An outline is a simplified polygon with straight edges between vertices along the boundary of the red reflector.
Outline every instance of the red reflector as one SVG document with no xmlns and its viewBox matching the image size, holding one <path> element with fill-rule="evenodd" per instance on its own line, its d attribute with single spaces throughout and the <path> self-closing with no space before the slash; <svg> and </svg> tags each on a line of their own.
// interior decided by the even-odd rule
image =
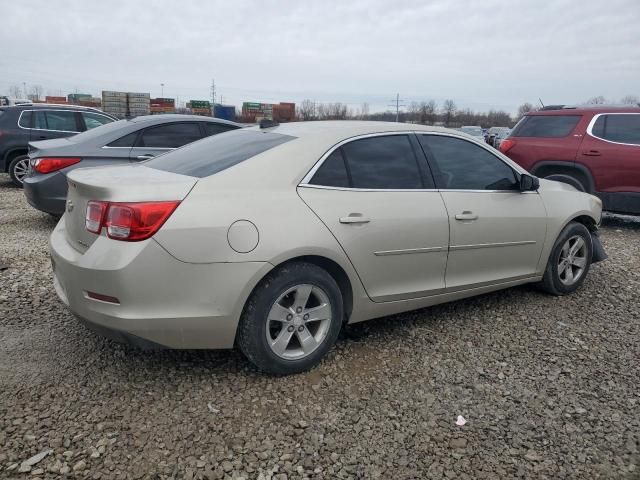
<svg viewBox="0 0 640 480">
<path fill-rule="evenodd" d="M 513 140 L 508 139 L 504 139 L 500 144 L 499 148 L 500 152 L 504 153 L 505 155 L 513 146 L 517 143 Z"/>
<path fill-rule="evenodd" d="M 88 291 L 86 291 L 87 297 L 91 298 L 92 299 L 115 304 L 120 304 L 120 300 L 115 297 Z"/>
<path fill-rule="evenodd" d="M 42 174 L 54 172 L 72 165 L 80 162 L 82 158 L 72 157 L 60 157 L 54 158 L 50 157 L 36 158 L 33 163 L 33 169 Z"/>
<path fill-rule="evenodd" d="M 87 204 L 85 223 L 86 229 L 90 232 L 98 234 L 101 232 L 103 224 L 104 214 L 107 208 L 108 204 L 107 202 L 93 201 L 89 201 Z"/>
</svg>

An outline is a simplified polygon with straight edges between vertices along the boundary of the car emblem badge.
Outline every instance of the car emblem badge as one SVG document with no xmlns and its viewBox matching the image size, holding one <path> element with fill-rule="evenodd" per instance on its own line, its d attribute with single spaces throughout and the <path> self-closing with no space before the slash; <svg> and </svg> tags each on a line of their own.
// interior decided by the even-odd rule
<svg viewBox="0 0 640 480">
<path fill-rule="evenodd" d="M 72 212 L 74 208 L 74 205 L 72 201 L 70 199 L 67 203 L 67 212 Z"/>
</svg>

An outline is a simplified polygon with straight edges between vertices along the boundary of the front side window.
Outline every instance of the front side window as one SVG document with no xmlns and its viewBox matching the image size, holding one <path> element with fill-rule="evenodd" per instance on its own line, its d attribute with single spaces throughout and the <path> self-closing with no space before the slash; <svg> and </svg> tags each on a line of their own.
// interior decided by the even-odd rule
<svg viewBox="0 0 640 480">
<path fill-rule="evenodd" d="M 613 142 L 640 145 L 640 114 L 608 114 L 599 116 L 593 126 L 592 131 L 592 135 L 602 139 L 608 140 Z"/>
<path fill-rule="evenodd" d="M 47 111 L 46 114 L 47 129 L 53 130 L 73 132 L 77 132 L 78 128 L 76 122 L 75 112 L 69 111 Z"/>
<path fill-rule="evenodd" d="M 525 117 L 515 126 L 511 136 L 514 137 L 564 137 L 570 134 L 582 117 L 579 115 L 530 115 Z"/>
<path fill-rule="evenodd" d="M 106 116 L 94 113 L 88 112 L 82 112 L 81 114 L 84 120 L 87 130 L 90 130 L 108 123 L 111 123 L 113 120 Z"/>
<path fill-rule="evenodd" d="M 341 147 L 351 179 L 352 188 L 375 189 L 419 189 L 424 188 L 422 177 L 413 148 L 407 135 L 389 135 L 362 139 L 349 142 Z"/>
<path fill-rule="evenodd" d="M 198 140 L 202 137 L 199 125 L 196 123 L 172 123 L 148 128 L 144 131 L 136 146 L 142 147 L 161 148 L 177 148 Z"/>
<path fill-rule="evenodd" d="M 442 189 L 471 190 L 513 190 L 518 188 L 517 178 L 512 168 L 487 150 L 471 142 L 457 138 L 435 135 L 418 135 L 420 142 L 433 165 L 437 188 Z"/>
</svg>

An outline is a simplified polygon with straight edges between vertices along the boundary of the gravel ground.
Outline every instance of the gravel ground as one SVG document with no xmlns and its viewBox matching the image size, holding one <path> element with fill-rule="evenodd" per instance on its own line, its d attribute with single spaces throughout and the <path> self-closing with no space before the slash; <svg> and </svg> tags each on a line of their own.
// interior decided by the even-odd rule
<svg viewBox="0 0 640 480">
<path fill-rule="evenodd" d="M 640 478 L 640 221 L 616 216 L 605 219 L 601 237 L 611 259 L 593 267 L 583 288 L 572 296 L 554 299 L 527 286 L 348 327 L 329 357 L 314 371 L 285 378 L 271 378 L 256 372 L 238 352 L 168 351 L 143 353 L 94 336 L 75 321 L 54 296 L 46 240 L 56 221 L 27 206 L 21 191 L 10 187 L 7 176 L 0 176 L 0 263 L 10 267 L 0 273 L 0 478 L 55 478 L 64 473 L 77 478 L 276 478 L 463 478 Z M 33 465 L 21 463 L 40 452 L 47 456 Z M 463 427 L 455 424 L 459 414 L 468 421 Z"/>
</svg>

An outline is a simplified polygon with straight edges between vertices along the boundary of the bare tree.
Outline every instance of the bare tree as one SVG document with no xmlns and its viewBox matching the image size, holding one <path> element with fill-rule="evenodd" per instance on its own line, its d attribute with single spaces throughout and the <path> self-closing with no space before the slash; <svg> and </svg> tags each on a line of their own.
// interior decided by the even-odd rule
<svg viewBox="0 0 640 480">
<path fill-rule="evenodd" d="M 421 112 L 420 123 L 432 125 L 435 123 L 437 115 L 437 103 L 433 100 L 428 100 L 430 101 L 421 103 Z"/>
<path fill-rule="evenodd" d="M 420 123 L 421 104 L 414 101 L 409 104 L 407 108 L 407 113 L 406 115 L 409 122 L 414 123 Z"/>
<path fill-rule="evenodd" d="M 35 101 L 39 100 L 43 93 L 43 87 L 40 85 L 32 85 L 28 97 L 29 100 Z"/>
<path fill-rule="evenodd" d="M 307 99 L 303 100 L 298 108 L 298 116 L 301 120 L 306 121 L 312 120 L 316 118 L 317 114 L 316 104 L 312 100 Z"/>
<path fill-rule="evenodd" d="M 600 95 L 600 96 L 593 97 L 587 100 L 586 103 L 587 104 L 604 104 L 607 102 L 606 101 L 605 97 Z"/>
<path fill-rule="evenodd" d="M 342 120 L 347 118 L 351 115 L 347 106 L 347 105 L 338 102 L 333 103 L 321 104 L 317 106 L 317 112 L 318 118 L 325 120 Z"/>
<path fill-rule="evenodd" d="M 518 120 L 523 117 L 526 113 L 537 110 L 535 106 L 528 102 L 526 102 L 521 105 L 518 108 L 517 114 L 517 118 Z"/>
<path fill-rule="evenodd" d="M 9 89 L 9 96 L 15 98 L 21 98 L 22 96 L 22 89 L 20 86 L 16 85 L 12 85 Z"/>
<path fill-rule="evenodd" d="M 620 101 L 621 104 L 630 105 L 640 105 L 640 99 L 638 96 L 634 95 L 625 95 Z"/>
<path fill-rule="evenodd" d="M 454 101 L 450 99 L 444 101 L 442 113 L 443 113 L 443 117 L 444 125 L 448 127 L 451 123 L 454 118 L 456 110 L 456 106 Z"/>
<path fill-rule="evenodd" d="M 370 111 L 369 105 L 367 102 L 363 102 L 363 103 L 360 110 L 360 119 L 364 120 L 368 118 L 369 114 L 369 109 Z"/>
</svg>

